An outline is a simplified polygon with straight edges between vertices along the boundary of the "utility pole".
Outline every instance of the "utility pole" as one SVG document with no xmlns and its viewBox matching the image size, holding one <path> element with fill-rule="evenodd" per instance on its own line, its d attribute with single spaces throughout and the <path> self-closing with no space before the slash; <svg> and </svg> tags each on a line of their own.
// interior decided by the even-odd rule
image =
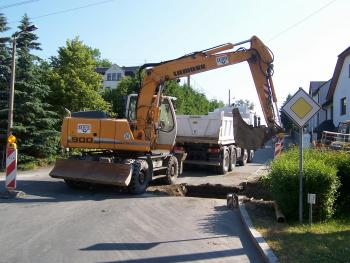
<svg viewBox="0 0 350 263">
<path fill-rule="evenodd" d="M 190 76 L 187 76 L 187 85 L 190 86 Z"/>
<path fill-rule="evenodd" d="M 16 47 L 16 37 L 14 34 L 12 44 L 12 61 L 11 74 L 11 78 L 9 94 L 9 101 L 8 103 L 9 107 L 8 114 L 8 118 L 7 137 L 9 137 L 10 136 L 12 127 L 13 127 L 13 113 L 14 95 L 15 75 L 15 67 Z"/>
<path fill-rule="evenodd" d="M 26 32 L 30 32 L 35 30 L 38 28 L 34 25 L 31 25 L 23 30 L 12 35 L 12 65 L 11 78 L 9 94 L 9 99 L 8 106 L 9 104 L 8 115 L 8 120 L 7 135 L 8 138 L 11 133 L 11 130 L 13 126 L 13 118 L 14 98 L 15 74 L 16 54 L 16 42 L 17 38 L 21 33 Z"/>
</svg>

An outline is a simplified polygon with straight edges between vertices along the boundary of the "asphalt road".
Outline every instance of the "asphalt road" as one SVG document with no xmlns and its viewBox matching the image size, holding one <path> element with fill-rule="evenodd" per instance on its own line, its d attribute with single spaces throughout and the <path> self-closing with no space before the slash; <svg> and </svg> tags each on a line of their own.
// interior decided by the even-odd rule
<svg viewBox="0 0 350 263">
<path fill-rule="evenodd" d="M 225 200 L 182 197 L 169 197 L 147 194 L 140 196 L 130 196 L 118 193 L 111 188 L 102 188 L 90 190 L 70 190 L 62 181 L 52 179 L 47 176 L 49 169 L 42 169 L 38 171 L 22 173 L 19 177 L 18 188 L 27 194 L 24 198 L 15 200 L 7 199 L 0 199 L 0 214 L 1 218 L 0 231 L 0 262 L 135 262 L 246 262 L 261 262 L 260 256 L 243 228 L 238 213 L 227 209 Z M 4 187 L 2 179 L 0 187 Z"/>
</svg>

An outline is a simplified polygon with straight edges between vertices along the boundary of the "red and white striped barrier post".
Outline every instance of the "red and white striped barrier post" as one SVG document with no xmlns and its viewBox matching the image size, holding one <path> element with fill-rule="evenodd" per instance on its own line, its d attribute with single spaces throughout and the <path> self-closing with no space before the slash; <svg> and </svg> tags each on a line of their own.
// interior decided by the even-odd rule
<svg viewBox="0 0 350 263">
<path fill-rule="evenodd" d="M 275 147 L 274 158 L 278 157 L 282 152 L 284 147 L 284 139 L 283 137 L 277 140 L 279 141 L 276 144 L 275 142 Z"/>
<path fill-rule="evenodd" d="M 16 189 L 16 185 L 17 165 L 17 151 L 16 140 L 15 136 L 11 135 L 8 138 L 8 144 L 6 158 L 6 186 L 7 190 L 11 191 Z"/>
</svg>

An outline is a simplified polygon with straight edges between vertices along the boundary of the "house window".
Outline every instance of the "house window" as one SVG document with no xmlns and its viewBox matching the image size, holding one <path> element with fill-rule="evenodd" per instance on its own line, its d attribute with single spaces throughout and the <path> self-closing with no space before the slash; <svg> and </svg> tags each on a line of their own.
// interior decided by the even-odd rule
<svg viewBox="0 0 350 263">
<path fill-rule="evenodd" d="M 117 81 L 120 81 L 121 79 L 121 75 L 122 77 L 121 73 L 117 73 Z"/>
<path fill-rule="evenodd" d="M 112 81 L 116 81 L 116 73 L 112 73 Z"/>
<path fill-rule="evenodd" d="M 345 115 L 346 113 L 346 97 L 342 97 L 344 98 L 341 98 L 340 103 L 340 113 L 341 115 Z"/>
<path fill-rule="evenodd" d="M 111 81 L 111 73 L 108 73 L 107 76 L 107 81 Z"/>
</svg>

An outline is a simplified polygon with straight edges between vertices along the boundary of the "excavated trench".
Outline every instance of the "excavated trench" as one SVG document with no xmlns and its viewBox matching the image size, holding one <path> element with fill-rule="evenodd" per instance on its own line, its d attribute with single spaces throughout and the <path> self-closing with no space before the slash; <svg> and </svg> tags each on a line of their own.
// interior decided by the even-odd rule
<svg viewBox="0 0 350 263">
<path fill-rule="evenodd" d="M 234 193 L 236 194 L 245 196 L 249 198 L 257 199 L 272 200 L 272 198 L 270 194 L 264 185 L 258 180 L 253 180 L 255 181 L 244 182 L 237 186 L 230 186 L 218 184 L 211 184 L 191 185 L 187 184 L 167 185 L 160 185 L 154 184 L 148 187 L 147 191 L 148 193 L 164 195 L 173 196 L 196 197 L 205 198 L 209 198 L 226 199 L 228 194 Z"/>
</svg>

